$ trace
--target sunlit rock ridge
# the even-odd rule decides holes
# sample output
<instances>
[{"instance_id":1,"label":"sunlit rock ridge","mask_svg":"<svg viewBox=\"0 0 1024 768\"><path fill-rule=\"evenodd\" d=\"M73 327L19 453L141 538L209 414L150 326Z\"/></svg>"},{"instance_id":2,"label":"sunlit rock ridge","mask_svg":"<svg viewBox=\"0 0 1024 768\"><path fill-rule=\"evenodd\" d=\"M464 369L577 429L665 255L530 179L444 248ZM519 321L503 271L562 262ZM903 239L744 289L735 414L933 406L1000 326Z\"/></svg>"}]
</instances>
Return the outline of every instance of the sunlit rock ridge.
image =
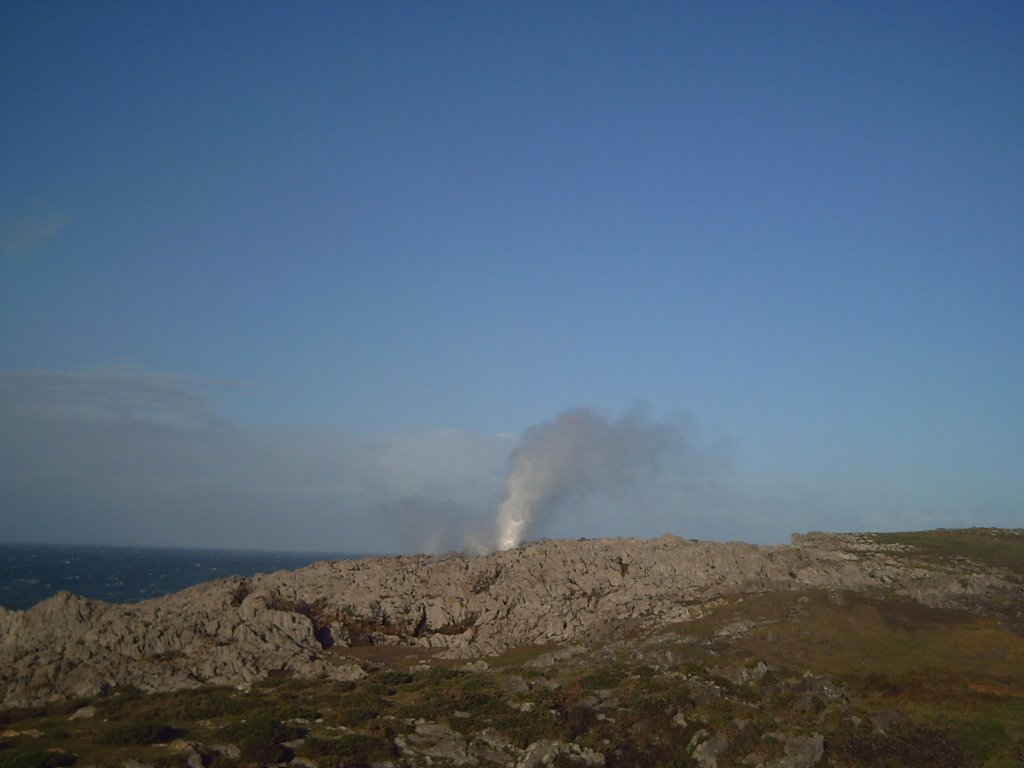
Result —
<instances>
[{"instance_id":1,"label":"sunlit rock ridge","mask_svg":"<svg viewBox=\"0 0 1024 768\"><path fill-rule=\"evenodd\" d=\"M449 657L483 657L523 645L597 643L697 617L722 596L758 592L820 589L897 594L931 605L970 607L991 600L1020 600L1020 586L997 569L972 567L952 571L920 567L871 535L817 533L794 537L790 545L772 546L694 541L669 535L649 540L623 538L570 541L546 540L480 556L397 556L316 563L299 571L215 580L169 596L135 604L109 604L62 593L22 613L0 609L0 706L28 705L62 697L91 696L129 684L145 690L165 690L209 684L242 685L272 674L356 678L363 670L337 650L345 646L399 644L435 649Z\"/></svg>"}]
</instances>

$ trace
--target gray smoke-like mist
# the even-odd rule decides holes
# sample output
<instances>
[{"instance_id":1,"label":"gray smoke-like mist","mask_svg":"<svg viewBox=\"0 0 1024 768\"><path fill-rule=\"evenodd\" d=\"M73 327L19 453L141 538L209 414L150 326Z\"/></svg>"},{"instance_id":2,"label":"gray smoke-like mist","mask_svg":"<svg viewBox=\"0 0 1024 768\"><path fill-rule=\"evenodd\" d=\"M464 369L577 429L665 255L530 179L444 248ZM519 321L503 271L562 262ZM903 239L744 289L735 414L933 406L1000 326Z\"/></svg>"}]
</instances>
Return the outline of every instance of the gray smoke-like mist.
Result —
<instances>
[{"instance_id":1,"label":"gray smoke-like mist","mask_svg":"<svg viewBox=\"0 0 1024 768\"><path fill-rule=\"evenodd\" d=\"M619 419L612 419L586 408L574 408L561 413L554 421L532 427L527 430L512 456L510 469L503 483L496 514L496 547L500 550L515 548L568 499L599 495L618 496L657 471L663 459L682 452L685 446L682 435L675 425L653 422L646 408L638 406L626 411Z\"/></svg>"}]
</instances>

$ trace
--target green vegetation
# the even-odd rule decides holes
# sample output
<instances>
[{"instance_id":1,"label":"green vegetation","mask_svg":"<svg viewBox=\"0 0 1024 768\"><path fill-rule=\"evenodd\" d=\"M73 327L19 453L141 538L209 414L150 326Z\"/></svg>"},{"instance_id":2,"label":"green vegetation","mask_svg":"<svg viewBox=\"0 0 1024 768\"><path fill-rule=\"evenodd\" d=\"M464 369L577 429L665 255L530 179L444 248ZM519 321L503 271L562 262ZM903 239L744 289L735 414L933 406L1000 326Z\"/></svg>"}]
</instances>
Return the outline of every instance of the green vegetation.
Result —
<instances>
[{"instance_id":1,"label":"green vegetation","mask_svg":"<svg viewBox=\"0 0 1024 768\"><path fill-rule=\"evenodd\" d=\"M74 754L58 751L54 752L49 751L30 750L6 756L0 751L0 763L7 768L57 768L74 765L77 760Z\"/></svg>"},{"instance_id":2,"label":"green vegetation","mask_svg":"<svg viewBox=\"0 0 1024 768\"><path fill-rule=\"evenodd\" d=\"M383 671L379 676L379 682L386 686L396 686L405 685L413 682L413 677L410 673L391 670Z\"/></svg>"},{"instance_id":3,"label":"green vegetation","mask_svg":"<svg viewBox=\"0 0 1024 768\"><path fill-rule=\"evenodd\" d=\"M972 562L986 566L1004 569L1019 576L1024 576L1024 530L1014 530L983 528L873 534L873 538L881 543L902 545L908 548L903 556L924 564L937 564L962 567L965 562Z\"/></svg>"},{"instance_id":4,"label":"green vegetation","mask_svg":"<svg viewBox=\"0 0 1024 768\"><path fill-rule=\"evenodd\" d=\"M259 711L254 718L232 724L222 729L219 734L220 738L236 743L245 758L260 763L278 763L290 759L294 752L283 743L302 738L307 732L301 728L283 723L270 714Z\"/></svg>"},{"instance_id":5,"label":"green vegetation","mask_svg":"<svg viewBox=\"0 0 1024 768\"><path fill-rule=\"evenodd\" d=\"M603 689L612 688L619 684L628 674L626 667L623 665L609 665L595 670L583 676L580 680L580 684L589 689Z\"/></svg>"},{"instance_id":6,"label":"green vegetation","mask_svg":"<svg viewBox=\"0 0 1024 768\"><path fill-rule=\"evenodd\" d=\"M416 675L381 668L355 684L291 680L261 684L246 692L212 689L145 696L131 691L96 702L111 722L71 721L57 707L7 711L4 722L14 730L46 730L43 739L6 738L0 766L118 765L130 756L156 766L182 764L158 744L181 735L202 744L234 744L241 758L207 757L205 765L221 767L276 764L301 756L324 768L349 768L402 759L395 737L416 732L417 723L448 723L467 739L485 730L500 732L512 748L523 749L540 740L560 741L605 754L607 766L694 766L693 744L714 735L722 737L718 766L739 766L752 753L768 761L784 756L784 742L772 734L823 734L827 766L925 766L943 768L1016 765L1024 739L1023 671L1015 665L1022 640L967 621L911 627L885 620L886 610L903 610L875 601L855 601L848 595L841 609L826 595L760 595L731 602L703 619L699 644L717 664L713 668L691 662L656 670L644 661L644 651L692 644L692 637L638 638L607 652L544 670L507 669L467 673L440 666ZM970 658L941 671L913 666L919 655L898 637L907 632L942 659L945 645L963 642L957 633L996 633L1001 643L1019 643L989 675ZM741 638L715 639L713 631L745 617L766 622ZM841 643L845 610L861 629ZM870 640L881 650L868 665L859 645ZM578 755L559 755L552 765L581 765ZM796 642L822 649L797 655ZM782 665L790 657L800 657L797 666ZM1002 693L990 689L1001 679ZM799 605L800 619L789 617Z\"/></svg>"},{"instance_id":7,"label":"green vegetation","mask_svg":"<svg viewBox=\"0 0 1024 768\"><path fill-rule=\"evenodd\" d=\"M300 748L301 755L313 759L322 767L333 766L337 768L352 768L372 762L377 762L397 757L397 752L391 740L385 736L376 736L358 733L351 733L332 738L313 737L306 740Z\"/></svg>"},{"instance_id":8,"label":"green vegetation","mask_svg":"<svg viewBox=\"0 0 1024 768\"><path fill-rule=\"evenodd\" d=\"M163 693L147 695L136 689L130 688L119 691L117 695L103 699L101 704L104 714L111 718L159 719L173 721L192 718L197 720L240 716L248 709L243 694L232 689L206 687L190 691L186 697L180 693Z\"/></svg>"},{"instance_id":9,"label":"green vegetation","mask_svg":"<svg viewBox=\"0 0 1024 768\"><path fill-rule=\"evenodd\" d=\"M346 695L339 700L338 705L329 712L326 719L331 724L349 727L357 727L374 720L383 714L391 705L386 699L369 692L360 690Z\"/></svg>"},{"instance_id":10,"label":"green vegetation","mask_svg":"<svg viewBox=\"0 0 1024 768\"><path fill-rule=\"evenodd\" d=\"M905 721L900 721L890 726L886 732L876 733L874 727L863 724L839 730L829 741L828 756L833 765L854 768L887 768L892 765L908 768L966 768L969 764L961 747L944 732Z\"/></svg>"},{"instance_id":11,"label":"green vegetation","mask_svg":"<svg viewBox=\"0 0 1024 768\"><path fill-rule=\"evenodd\" d=\"M131 721L114 726L102 736L104 743L115 745L146 745L169 742L184 735L184 730L172 726L150 722L134 722Z\"/></svg>"}]
</instances>

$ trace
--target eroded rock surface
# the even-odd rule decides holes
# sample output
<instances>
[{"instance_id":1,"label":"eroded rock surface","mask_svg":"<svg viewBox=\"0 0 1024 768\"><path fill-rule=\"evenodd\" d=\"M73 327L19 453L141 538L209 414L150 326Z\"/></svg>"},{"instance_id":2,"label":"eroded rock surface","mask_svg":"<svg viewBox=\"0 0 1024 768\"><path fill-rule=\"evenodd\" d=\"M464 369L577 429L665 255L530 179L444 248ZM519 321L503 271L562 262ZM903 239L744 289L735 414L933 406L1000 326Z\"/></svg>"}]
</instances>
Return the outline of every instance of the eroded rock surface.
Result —
<instances>
[{"instance_id":1,"label":"eroded rock surface","mask_svg":"<svg viewBox=\"0 0 1024 768\"><path fill-rule=\"evenodd\" d=\"M652 540L620 539L545 541L480 557L407 556L317 563L298 571L214 581L162 598L135 604L107 604L62 593L22 613L0 609L0 706L28 705L60 697L93 696L115 686L131 685L150 691L210 684L243 685L272 673L351 679L363 674L358 666L340 661L326 650L336 645L403 644L438 649L453 657L480 657L524 644L545 643L571 644L607 641L627 632L699 617L707 604L724 595L772 590L826 589L867 591L881 589L933 605L965 605L1011 585L995 573L954 574L906 565L866 536L815 534L795 538L790 546L766 547L737 543L696 542L668 535Z\"/></svg>"}]
</instances>

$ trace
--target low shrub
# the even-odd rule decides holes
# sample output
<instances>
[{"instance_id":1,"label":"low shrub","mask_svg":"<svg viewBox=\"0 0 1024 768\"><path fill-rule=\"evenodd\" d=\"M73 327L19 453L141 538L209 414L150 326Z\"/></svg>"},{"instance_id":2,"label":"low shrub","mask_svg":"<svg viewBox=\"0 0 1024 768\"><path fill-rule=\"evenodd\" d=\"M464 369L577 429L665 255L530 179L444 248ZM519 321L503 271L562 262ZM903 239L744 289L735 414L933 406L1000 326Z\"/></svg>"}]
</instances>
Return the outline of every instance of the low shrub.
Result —
<instances>
[{"instance_id":1,"label":"low shrub","mask_svg":"<svg viewBox=\"0 0 1024 768\"><path fill-rule=\"evenodd\" d=\"M583 687L591 690L600 689L608 689L613 688L619 684L628 674L628 670L623 667L617 665L615 666L600 668L582 677L579 682Z\"/></svg>"},{"instance_id":2,"label":"low shrub","mask_svg":"<svg viewBox=\"0 0 1024 768\"><path fill-rule=\"evenodd\" d=\"M382 672L379 676L380 682L386 686L397 686L406 685L413 682L413 677L411 674L390 670Z\"/></svg>"},{"instance_id":3,"label":"low shrub","mask_svg":"<svg viewBox=\"0 0 1024 768\"><path fill-rule=\"evenodd\" d=\"M862 694L867 695L872 694L885 697L896 697L903 693L904 689L904 685L885 672L873 672L863 676L859 681L860 689Z\"/></svg>"},{"instance_id":4,"label":"low shrub","mask_svg":"<svg viewBox=\"0 0 1024 768\"><path fill-rule=\"evenodd\" d=\"M862 768L886 768L893 765L898 765L904 768L966 768L968 762L960 746L951 740L942 732L907 721L902 721L888 728L885 733L876 733L873 727L863 723L859 727L847 729L831 736L826 743L826 757L832 765Z\"/></svg>"},{"instance_id":5,"label":"low shrub","mask_svg":"<svg viewBox=\"0 0 1024 768\"><path fill-rule=\"evenodd\" d=\"M222 740L230 742L259 741L265 743L279 743L300 738L305 735L305 731L297 726L284 724L278 721L268 718L256 718L245 721L232 722L219 730L219 736Z\"/></svg>"},{"instance_id":6,"label":"low shrub","mask_svg":"<svg viewBox=\"0 0 1024 768\"><path fill-rule=\"evenodd\" d=\"M294 725L287 725L272 719L258 718L249 721L232 723L221 730L219 735L221 739L237 744L246 759L262 763L274 763L285 762L291 759L293 752L282 744L305 736L306 731Z\"/></svg>"},{"instance_id":7,"label":"low shrub","mask_svg":"<svg viewBox=\"0 0 1024 768\"><path fill-rule=\"evenodd\" d=\"M182 729L164 724L146 721L123 723L115 726L106 732L102 739L105 743L115 745L134 745L141 746L159 743L166 743L181 737L185 733Z\"/></svg>"},{"instance_id":8,"label":"low shrub","mask_svg":"<svg viewBox=\"0 0 1024 768\"><path fill-rule=\"evenodd\" d=\"M355 682L349 681L332 681L329 687L328 694L335 695L341 695L355 690L357 686Z\"/></svg>"},{"instance_id":9,"label":"low shrub","mask_svg":"<svg viewBox=\"0 0 1024 768\"><path fill-rule=\"evenodd\" d=\"M1005 729L1000 723L982 718L976 718L969 721L954 724L948 723L944 729L950 733L955 734L968 756L978 763L983 763L992 756L1003 750L1010 741Z\"/></svg>"},{"instance_id":10,"label":"low shrub","mask_svg":"<svg viewBox=\"0 0 1024 768\"><path fill-rule=\"evenodd\" d=\"M112 696L102 699L99 703L105 715L110 718L125 718L163 720L184 722L222 717L236 717L244 715L252 705L247 698L230 688L216 687L207 687L165 693L145 694L136 689L128 688Z\"/></svg>"},{"instance_id":11,"label":"low shrub","mask_svg":"<svg viewBox=\"0 0 1024 768\"><path fill-rule=\"evenodd\" d=\"M31 707L27 708L15 708L0 710L0 725L5 725L23 720L33 719L46 716L49 712L46 707Z\"/></svg>"},{"instance_id":12,"label":"low shrub","mask_svg":"<svg viewBox=\"0 0 1024 768\"><path fill-rule=\"evenodd\" d=\"M165 697L160 710L165 717L175 720L195 720L241 716L251 707L250 702L236 691L226 688L202 688L195 690L178 692Z\"/></svg>"},{"instance_id":13,"label":"low shrub","mask_svg":"<svg viewBox=\"0 0 1024 768\"><path fill-rule=\"evenodd\" d=\"M395 716L400 719L431 719L437 712L425 704L420 702L406 702L398 706L395 712Z\"/></svg>"},{"instance_id":14,"label":"low shrub","mask_svg":"<svg viewBox=\"0 0 1024 768\"><path fill-rule=\"evenodd\" d=\"M532 743L543 739L565 741L569 740L569 731L561 719L553 716L546 710L535 709L527 713L508 710L496 726L506 735L510 742L520 749L524 749Z\"/></svg>"},{"instance_id":15,"label":"low shrub","mask_svg":"<svg viewBox=\"0 0 1024 768\"><path fill-rule=\"evenodd\" d=\"M507 710L506 698L495 691L470 685L468 689L457 686L440 686L423 691L419 702L433 714L426 715L434 719L440 716L449 715L455 711L469 712L479 716L484 716L497 710L502 711Z\"/></svg>"},{"instance_id":16,"label":"low shrub","mask_svg":"<svg viewBox=\"0 0 1024 768\"><path fill-rule=\"evenodd\" d=\"M2 763L6 768L61 768L74 765L77 761L77 757L73 754L64 752L56 752L41 750L34 750L3 756Z\"/></svg>"},{"instance_id":17,"label":"low shrub","mask_svg":"<svg viewBox=\"0 0 1024 768\"><path fill-rule=\"evenodd\" d=\"M459 684L459 688L464 691L475 691L494 690L498 688L498 684L493 677L486 675L474 675L465 679Z\"/></svg>"},{"instance_id":18,"label":"low shrub","mask_svg":"<svg viewBox=\"0 0 1024 768\"><path fill-rule=\"evenodd\" d=\"M97 702L108 717L115 718L131 714L138 716L137 706L141 703L153 700L154 696L148 696L141 690L134 686L120 686L104 696Z\"/></svg>"},{"instance_id":19,"label":"low shrub","mask_svg":"<svg viewBox=\"0 0 1024 768\"><path fill-rule=\"evenodd\" d=\"M464 674L450 667L440 666L433 666L428 671L417 674L415 678L416 682L423 685L433 685L445 683L456 678L463 677Z\"/></svg>"},{"instance_id":20,"label":"low shrub","mask_svg":"<svg viewBox=\"0 0 1024 768\"><path fill-rule=\"evenodd\" d=\"M273 702L256 708L252 715L255 719L282 722L296 719L313 720L321 717L321 710L310 703L298 702Z\"/></svg>"},{"instance_id":21,"label":"low shrub","mask_svg":"<svg viewBox=\"0 0 1024 768\"><path fill-rule=\"evenodd\" d=\"M598 723L597 717L595 712L591 707L576 706L569 709L566 713L565 719L569 732L570 738L574 742L592 730Z\"/></svg>"},{"instance_id":22,"label":"low shrub","mask_svg":"<svg viewBox=\"0 0 1024 768\"><path fill-rule=\"evenodd\" d=\"M312 758L323 768L330 766L349 768L359 765L383 761L398 756L389 738L356 733L342 735L337 738L324 738L312 737L306 740L300 750L302 755Z\"/></svg>"},{"instance_id":23,"label":"low shrub","mask_svg":"<svg viewBox=\"0 0 1024 768\"><path fill-rule=\"evenodd\" d=\"M350 727L355 727L378 717L389 704L379 697L363 692L355 692L345 696L330 714L329 718L332 724Z\"/></svg>"}]
</instances>

